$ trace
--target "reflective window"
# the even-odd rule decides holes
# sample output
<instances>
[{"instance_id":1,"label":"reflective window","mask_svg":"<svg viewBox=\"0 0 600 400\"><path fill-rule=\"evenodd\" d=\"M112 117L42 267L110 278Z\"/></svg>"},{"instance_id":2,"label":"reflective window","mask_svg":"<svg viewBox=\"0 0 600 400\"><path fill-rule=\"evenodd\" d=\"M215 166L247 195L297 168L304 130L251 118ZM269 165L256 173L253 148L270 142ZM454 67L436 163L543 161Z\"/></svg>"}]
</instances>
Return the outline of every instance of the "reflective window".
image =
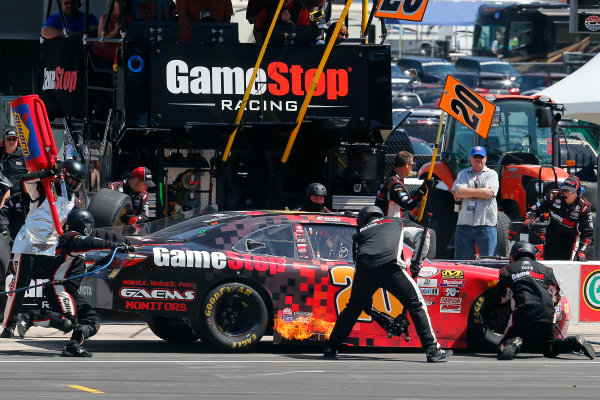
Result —
<instances>
[{"instance_id":1,"label":"reflective window","mask_svg":"<svg viewBox=\"0 0 600 400\"><path fill-rule=\"evenodd\" d=\"M291 258L298 258L296 246L293 235L292 225L288 224L281 224L267 227L253 232L241 239L233 246L233 250L243 253L247 253L259 255L267 255Z\"/></svg>"},{"instance_id":2,"label":"reflective window","mask_svg":"<svg viewBox=\"0 0 600 400\"><path fill-rule=\"evenodd\" d=\"M353 240L352 237L357 230L353 227L336 226L324 225L305 225L305 231L315 259L322 260L329 260L353 262L352 247Z\"/></svg>"}]
</instances>

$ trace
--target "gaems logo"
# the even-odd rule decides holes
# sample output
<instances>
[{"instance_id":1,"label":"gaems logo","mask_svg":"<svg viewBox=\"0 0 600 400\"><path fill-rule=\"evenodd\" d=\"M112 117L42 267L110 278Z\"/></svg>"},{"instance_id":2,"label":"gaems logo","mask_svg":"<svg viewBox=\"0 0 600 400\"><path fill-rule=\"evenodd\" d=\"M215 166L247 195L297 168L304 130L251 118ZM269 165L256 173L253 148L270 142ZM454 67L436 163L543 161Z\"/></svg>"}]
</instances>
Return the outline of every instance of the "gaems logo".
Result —
<instances>
[{"instance_id":1,"label":"gaems logo","mask_svg":"<svg viewBox=\"0 0 600 400\"><path fill-rule=\"evenodd\" d=\"M153 289L149 291L142 288L136 288L126 287L120 289L120 297L128 299L146 299L169 300L175 300L190 301L195 299L195 290L186 290L182 292L176 289Z\"/></svg>"},{"instance_id":2,"label":"gaems logo","mask_svg":"<svg viewBox=\"0 0 600 400\"><path fill-rule=\"evenodd\" d=\"M182 250L171 250L164 248L157 247L153 249L155 265L160 266L175 267L198 268L208 268L223 269L227 264L225 253L217 252Z\"/></svg>"},{"instance_id":3,"label":"gaems logo","mask_svg":"<svg viewBox=\"0 0 600 400\"><path fill-rule=\"evenodd\" d=\"M69 93L76 89L78 71L66 71L60 67L56 67L56 70L50 70L44 69L44 81L43 85L42 90L61 90L68 91Z\"/></svg>"},{"instance_id":4,"label":"gaems logo","mask_svg":"<svg viewBox=\"0 0 600 400\"><path fill-rule=\"evenodd\" d=\"M243 95L253 73L253 68L246 70L240 67L213 67L195 66L190 68L186 62L181 60L171 60L166 67L166 79L167 89L174 94L190 94ZM268 65L267 71L259 67L251 92L252 95L261 95L267 92L274 96L282 96L291 95L304 97L316 72L316 67L306 70L300 65L288 65L282 62L273 62ZM348 95L350 69L327 69L323 70L313 95L316 97L325 95L327 100L334 100Z\"/></svg>"}]
</instances>

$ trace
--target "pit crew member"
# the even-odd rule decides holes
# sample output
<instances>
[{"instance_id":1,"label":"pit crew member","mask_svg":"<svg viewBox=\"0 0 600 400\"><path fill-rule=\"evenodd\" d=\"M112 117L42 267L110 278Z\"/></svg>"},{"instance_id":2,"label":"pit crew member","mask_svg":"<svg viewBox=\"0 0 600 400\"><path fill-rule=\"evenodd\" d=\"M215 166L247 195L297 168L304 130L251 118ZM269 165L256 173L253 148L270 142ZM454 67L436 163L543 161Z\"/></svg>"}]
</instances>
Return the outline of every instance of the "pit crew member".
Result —
<instances>
[{"instance_id":1,"label":"pit crew member","mask_svg":"<svg viewBox=\"0 0 600 400\"><path fill-rule=\"evenodd\" d=\"M118 182L108 183L109 190L110 189L125 193L131 197L133 207L132 214L122 216L122 222L131 225L144 223L149 221L148 188L156 186L152 180L152 175L149 169L144 167L138 167L133 170L130 178Z\"/></svg>"}]
</instances>

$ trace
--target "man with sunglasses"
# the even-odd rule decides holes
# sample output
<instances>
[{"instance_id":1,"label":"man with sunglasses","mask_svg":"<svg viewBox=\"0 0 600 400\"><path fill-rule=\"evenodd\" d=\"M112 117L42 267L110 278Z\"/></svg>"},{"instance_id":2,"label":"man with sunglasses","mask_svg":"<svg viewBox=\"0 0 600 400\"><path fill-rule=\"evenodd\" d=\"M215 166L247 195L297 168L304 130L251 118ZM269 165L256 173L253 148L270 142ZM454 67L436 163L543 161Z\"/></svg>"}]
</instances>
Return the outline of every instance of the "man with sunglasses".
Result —
<instances>
[{"instance_id":1,"label":"man with sunglasses","mask_svg":"<svg viewBox=\"0 0 600 400\"><path fill-rule=\"evenodd\" d=\"M549 223L546 230L544 248L544 260L570 260L578 234L579 242L573 261L586 261L586 251L592 243L594 234L591 203L583 195L583 189L579 180L576 176L570 176L561 184L560 189L551 190L543 199L532 206L526 215L523 227L526 231L532 222L536 220L547 212L549 216Z\"/></svg>"},{"instance_id":2,"label":"man with sunglasses","mask_svg":"<svg viewBox=\"0 0 600 400\"><path fill-rule=\"evenodd\" d=\"M2 199L0 202L0 232L3 236L14 238L17 233L25 221L26 210L24 209L23 202L21 198L21 182L27 171L24 157L22 149L18 145L18 136L15 130L9 129L5 131L0 150L0 166L2 173L13 185L10 189L2 193Z\"/></svg>"},{"instance_id":3,"label":"man with sunglasses","mask_svg":"<svg viewBox=\"0 0 600 400\"><path fill-rule=\"evenodd\" d=\"M460 171L454 183L452 190L456 199L461 201L455 234L455 259L475 259L475 244L481 257L495 256L497 246L497 208L496 197L499 187L498 173L486 166L487 156L486 148L480 146L474 146L471 151L470 163L471 167Z\"/></svg>"}]
</instances>

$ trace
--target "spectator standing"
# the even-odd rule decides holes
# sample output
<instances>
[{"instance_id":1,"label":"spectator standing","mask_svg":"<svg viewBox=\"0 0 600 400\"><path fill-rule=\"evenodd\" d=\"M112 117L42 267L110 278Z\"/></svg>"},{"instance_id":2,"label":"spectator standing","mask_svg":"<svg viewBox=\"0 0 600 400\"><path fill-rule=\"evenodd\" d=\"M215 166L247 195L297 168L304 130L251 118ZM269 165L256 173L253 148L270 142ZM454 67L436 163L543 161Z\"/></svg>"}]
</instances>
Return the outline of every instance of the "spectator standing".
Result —
<instances>
[{"instance_id":1,"label":"spectator standing","mask_svg":"<svg viewBox=\"0 0 600 400\"><path fill-rule=\"evenodd\" d=\"M470 159L471 167L460 171L454 183L452 190L456 199L461 201L455 234L455 259L475 259L475 244L481 257L495 256L497 245L497 208L496 197L499 187L498 174L486 166L487 156L486 149L479 145L472 148Z\"/></svg>"},{"instance_id":2,"label":"spectator standing","mask_svg":"<svg viewBox=\"0 0 600 400\"><path fill-rule=\"evenodd\" d=\"M79 10L82 4L82 0L61 0L61 9L63 13L69 34L80 33L84 32L85 20L85 13ZM60 13L55 13L47 19L41 29L41 36L46 39L50 39L58 37L64 37L63 26L60 16ZM96 35L99 23L97 17L90 13L88 22L89 32L90 35Z\"/></svg>"},{"instance_id":3,"label":"spectator standing","mask_svg":"<svg viewBox=\"0 0 600 400\"><path fill-rule=\"evenodd\" d=\"M233 14L233 9L231 0L178 0L176 3L176 9L179 16L179 41L185 42L193 40L193 26L194 22L206 22L229 23Z\"/></svg>"},{"instance_id":4,"label":"spectator standing","mask_svg":"<svg viewBox=\"0 0 600 400\"><path fill-rule=\"evenodd\" d=\"M290 25L309 26L311 22L307 8L304 6L302 1L298 0L284 0L284 2L276 24L279 25ZM259 43L263 42L268 28L277 10L278 2L273 2L261 10L254 25L254 36L257 42Z\"/></svg>"},{"instance_id":5,"label":"spectator standing","mask_svg":"<svg viewBox=\"0 0 600 400\"><path fill-rule=\"evenodd\" d=\"M536 220L544 213L549 213L549 223L545 233L544 252L544 260L570 260L579 234L579 244L574 256L573 261L586 261L586 250L592 245L594 233L592 210L592 205L583 195L583 189L579 180L576 176L570 176L561 184L560 189L551 190L546 196L531 207L524 222L524 227L528 228L531 223Z\"/></svg>"}]
</instances>

